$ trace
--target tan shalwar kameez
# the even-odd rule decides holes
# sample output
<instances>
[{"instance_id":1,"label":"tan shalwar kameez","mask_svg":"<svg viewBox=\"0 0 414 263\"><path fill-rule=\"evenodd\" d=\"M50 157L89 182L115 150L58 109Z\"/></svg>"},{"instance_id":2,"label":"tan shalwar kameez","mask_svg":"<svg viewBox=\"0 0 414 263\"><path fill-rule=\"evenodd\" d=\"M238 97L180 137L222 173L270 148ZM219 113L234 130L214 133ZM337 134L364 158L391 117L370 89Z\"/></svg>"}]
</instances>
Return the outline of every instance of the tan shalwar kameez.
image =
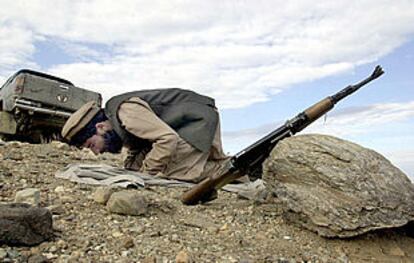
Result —
<instances>
[{"instance_id":1,"label":"tan shalwar kameez","mask_svg":"<svg viewBox=\"0 0 414 263\"><path fill-rule=\"evenodd\" d=\"M224 162L230 158L223 153L220 132L220 125L218 124L212 146L209 152L202 152L195 148L185 141L170 127L157 116L146 102L136 96L119 105L118 116L124 128L130 133L142 139L148 140L152 145L147 149L135 149L130 146L126 145L128 149L128 155L124 163L125 168L135 170L152 175L191 182L198 182L210 175L219 172Z\"/></svg>"}]
</instances>

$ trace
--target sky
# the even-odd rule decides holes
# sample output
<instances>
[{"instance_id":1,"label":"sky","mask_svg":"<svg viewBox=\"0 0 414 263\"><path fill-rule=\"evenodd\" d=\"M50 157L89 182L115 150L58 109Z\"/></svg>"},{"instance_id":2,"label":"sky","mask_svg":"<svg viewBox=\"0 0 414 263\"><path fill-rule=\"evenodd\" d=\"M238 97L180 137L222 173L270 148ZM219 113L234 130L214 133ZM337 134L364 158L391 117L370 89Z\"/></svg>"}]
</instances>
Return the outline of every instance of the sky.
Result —
<instances>
[{"instance_id":1,"label":"sky","mask_svg":"<svg viewBox=\"0 0 414 263\"><path fill-rule=\"evenodd\" d=\"M319 133L333 135L359 144L382 154L414 180L414 48L414 0L322 0L260 1L224 0L198 1L172 0L168 1L106 0L95 1L65 0L54 1L50 0L0 0L0 81L4 82L12 73L22 68L37 70L65 78L80 87L100 92L105 100L120 93L142 89L177 87L190 89L215 98L220 113L224 148L226 152L236 153L268 133L311 105L349 85L358 82L369 75L376 65L382 65L386 74L339 103L331 112L300 133Z\"/></svg>"}]
</instances>

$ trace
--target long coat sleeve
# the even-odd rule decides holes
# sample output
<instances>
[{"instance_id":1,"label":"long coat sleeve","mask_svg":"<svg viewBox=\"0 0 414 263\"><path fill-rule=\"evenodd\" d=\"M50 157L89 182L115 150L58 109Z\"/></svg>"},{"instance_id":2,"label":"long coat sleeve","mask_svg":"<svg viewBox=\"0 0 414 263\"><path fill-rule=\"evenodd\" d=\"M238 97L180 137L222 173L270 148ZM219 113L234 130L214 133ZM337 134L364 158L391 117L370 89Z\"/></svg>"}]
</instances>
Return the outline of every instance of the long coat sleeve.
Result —
<instances>
[{"instance_id":1,"label":"long coat sleeve","mask_svg":"<svg viewBox=\"0 0 414 263\"><path fill-rule=\"evenodd\" d=\"M175 131L159 118L155 114L147 103L138 97L134 97L121 104L118 111L118 115L119 119L126 130L139 138L150 141L151 145L150 149L141 149L129 148L129 154L124 164L126 168L142 172L167 178L193 182L198 182L206 177L219 171L222 165L229 157L223 153L221 142L220 129L218 125L211 150L206 153L195 148L180 137Z\"/></svg>"},{"instance_id":2,"label":"long coat sleeve","mask_svg":"<svg viewBox=\"0 0 414 263\"><path fill-rule=\"evenodd\" d=\"M148 140L152 145L151 150L146 155L142 163L140 171L153 175L164 172L172 157L176 150L178 138L178 134L159 118L155 114L147 103L139 98L135 97L121 104L118 112L118 116L125 129L130 133L142 139Z\"/></svg>"}]
</instances>

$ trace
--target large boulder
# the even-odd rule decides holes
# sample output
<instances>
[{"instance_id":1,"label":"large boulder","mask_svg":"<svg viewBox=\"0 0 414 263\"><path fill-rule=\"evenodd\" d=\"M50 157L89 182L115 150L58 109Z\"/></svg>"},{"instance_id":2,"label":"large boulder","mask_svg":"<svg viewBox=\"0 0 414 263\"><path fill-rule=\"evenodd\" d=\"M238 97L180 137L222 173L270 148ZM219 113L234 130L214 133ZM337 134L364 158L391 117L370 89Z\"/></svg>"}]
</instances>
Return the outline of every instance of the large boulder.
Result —
<instances>
[{"instance_id":1,"label":"large boulder","mask_svg":"<svg viewBox=\"0 0 414 263\"><path fill-rule=\"evenodd\" d=\"M361 234L374 229L389 228L402 226L414 220L414 186L407 176L381 155L374 151L335 137L323 135L301 135L288 138L278 143L263 166L264 173L263 177L269 188L282 202L285 217L290 221L316 232L321 236L330 237L350 237Z\"/></svg>"},{"instance_id":2,"label":"large boulder","mask_svg":"<svg viewBox=\"0 0 414 263\"><path fill-rule=\"evenodd\" d=\"M52 216L49 210L45 208L36 207L23 203L13 203L9 204L0 204L0 244L15 245L22 245L31 246L36 245L53 237L53 225Z\"/></svg>"}]
</instances>

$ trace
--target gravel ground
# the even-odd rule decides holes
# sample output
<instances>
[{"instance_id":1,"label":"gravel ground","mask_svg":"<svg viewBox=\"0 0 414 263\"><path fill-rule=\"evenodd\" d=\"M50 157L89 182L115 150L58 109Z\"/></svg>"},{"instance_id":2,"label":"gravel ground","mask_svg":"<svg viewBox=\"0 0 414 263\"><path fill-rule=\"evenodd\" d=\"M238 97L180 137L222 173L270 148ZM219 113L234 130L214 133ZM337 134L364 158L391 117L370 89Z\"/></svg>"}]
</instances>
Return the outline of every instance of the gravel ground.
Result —
<instances>
[{"instance_id":1,"label":"gravel ground","mask_svg":"<svg viewBox=\"0 0 414 263\"><path fill-rule=\"evenodd\" d=\"M98 157L85 150L81 151L58 142L40 145L34 145L17 142L10 142L0 146L0 202L5 203L13 202L16 192L28 188L38 188L41 193L40 206L50 208L53 214L56 237L52 240L33 247L9 247L4 245L0 247L0 262L173 262L414 262L414 240L411 229L406 228L372 232L357 238L347 239L327 239L285 222L277 199L270 199L263 203L240 199L234 194L220 192L218 199L206 205L185 206L180 203L179 198L184 189L154 187L136 190L146 198L149 204L149 212L144 216L126 216L109 213L105 206L94 201L91 196L96 187L78 184L55 178L54 173L71 163L93 163L100 162L116 165L121 165L121 155L104 154Z\"/></svg>"}]
</instances>

